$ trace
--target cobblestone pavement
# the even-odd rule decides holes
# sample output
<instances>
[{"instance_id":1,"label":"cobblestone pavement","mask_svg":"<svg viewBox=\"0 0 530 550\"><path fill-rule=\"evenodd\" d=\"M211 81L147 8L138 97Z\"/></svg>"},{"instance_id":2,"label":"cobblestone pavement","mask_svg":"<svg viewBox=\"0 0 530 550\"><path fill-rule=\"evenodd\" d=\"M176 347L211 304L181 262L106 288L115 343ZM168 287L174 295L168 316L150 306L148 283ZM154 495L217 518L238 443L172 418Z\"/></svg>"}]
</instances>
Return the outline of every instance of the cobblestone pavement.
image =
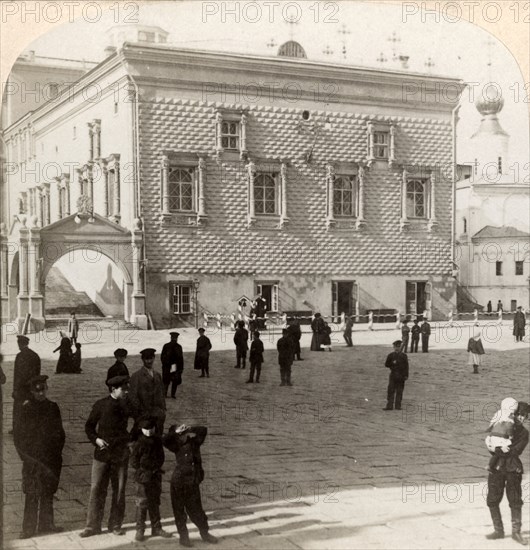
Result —
<instances>
[{"instance_id":1,"label":"cobblestone pavement","mask_svg":"<svg viewBox=\"0 0 530 550\"><path fill-rule=\"evenodd\" d=\"M168 400L168 423L206 423L210 432L202 451L206 477L202 486L203 502L210 519L212 532L221 538L220 548L299 548L314 549L365 548L518 548L513 540L487 541L483 536L492 529L483 493L488 455L483 441L485 428L502 398L509 396L526 401L530 398L528 344L515 344L507 326L497 339L491 336L485 346L488 353L479 376L471 374L464 350L469 334L433 341L431 354L410 354L410 378L406 386L402 411L383 412L388 373L383 366L390 342L400 334L392 329L354 335L354 341L364 343L351 349L337 343L332 353L303 351L304 361L293 363L293 387L279 387L279 373L273 341L267 340L261 384L244 384L248 371L234 370L235 354L230 348L231 337L212 336L215 351L211 357L211 379L199 379L192 367L192 354L186 352L184 378L175 401ZM106 333L97 343L84 345L85 358L82 375L54 375L53 345L32 337L32 347L43 355L43 372L49 375L50 398L60 404L67 436L61 482L55 501L56 523L66 528L66 533L16 541L22 520L21 466L10 436L4 436L4 520L6 548L29 549L175 548L178 539L149 539L144 543L134 543L134 484L130 480L127 492L127 533L124 538L107 534L82 540L77 535L84 526L89 489L92 449L84 433L84 424L93 401L105 395L104 374L111 362L111 350L119 345ZM4 435L11 421L12 361L15 351L13 338L6 343ZM169 502L169 478L173 463L168 452L161 507L165 528L175 533ZM167 332L137 333L138 341L128 347L135 352L149 345L159 348L167 338ZM526 503L523 529L528 536L530 485L527 473L523 483L523 497ZM182 331L186 350L190 350L197 333ZM189 531L196 548L206 548L194 527ZM131 356L127 364L132 372L140 366L139 356ZM509 508L502 502L506 527L509 532ZM522 456L528 473L530 469L528 448ZM303 345L309 344L309 335L304 335Z\"/></svg>"}]
</instances>

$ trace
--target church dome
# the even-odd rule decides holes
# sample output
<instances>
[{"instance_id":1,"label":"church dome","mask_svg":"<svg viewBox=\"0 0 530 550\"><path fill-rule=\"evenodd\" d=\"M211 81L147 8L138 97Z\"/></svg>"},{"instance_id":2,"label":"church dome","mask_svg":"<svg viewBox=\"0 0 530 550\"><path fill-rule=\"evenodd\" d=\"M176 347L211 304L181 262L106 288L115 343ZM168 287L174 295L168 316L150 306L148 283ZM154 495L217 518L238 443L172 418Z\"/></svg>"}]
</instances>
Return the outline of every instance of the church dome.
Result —
<instances>
[{"instance_id":1,"label":"church dome","mask_svg":"<svg viewBox=\"0 0 530 550\"><path fill-rule=\"evenodd\" d=\"M476 100L475 105L480 114L484 116L489 115L495 115L499 113L502 109L504 105L504 100L500 94L498 94L498 90L494 88L494 93L488 94L487 89L485 89L481 96ZM493 98L491 99L489 98L490 94Z\"/></svg>"},{"instance_id":2,"label":"church dome","mask_svg":"<svg viewBox=\"0 0 530 550\"><path fill-rule=\"evenodd\" d=\"M302 47L298 42L294 41L289 41L281 45L278 51L278 56L287 57L307 59L307 55Z\"/></svg>"}]
</instances>

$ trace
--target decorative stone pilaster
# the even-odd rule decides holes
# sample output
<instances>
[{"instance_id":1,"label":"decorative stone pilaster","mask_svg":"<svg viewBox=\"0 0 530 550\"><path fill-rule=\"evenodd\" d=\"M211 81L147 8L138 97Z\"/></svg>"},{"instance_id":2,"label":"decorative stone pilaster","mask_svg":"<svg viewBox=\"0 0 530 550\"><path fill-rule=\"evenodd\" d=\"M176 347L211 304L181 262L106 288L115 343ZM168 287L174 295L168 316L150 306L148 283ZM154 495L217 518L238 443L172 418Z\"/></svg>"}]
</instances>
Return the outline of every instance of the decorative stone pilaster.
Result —
<instances>
[{"instance_id":1,"label":"decorative stone pilaster","mask_svg":"<svg viewBox=\"0 0 530 550\"><path fill-rule=\"evenodd\" d=\"M207 221L207 217L205 205L205 201L204 190L206 175L206 162L203 157L199 157L198 166L197 187L198 185L197 198L198 196L197 205L197 225L202 225Z\"/></svg>"},{"instance_id":2,"label":"decorative stone pilaster","mask_svg":"<svg viewBox=\"0 0 530 550\"><path fill-rule=\"evenodd\" d=\"M253 226L256 221L255 210L254 187L254 183L256 171L256 166L252 161L247 164L248 184L248 208L247 227L249 228Z\"/></svg>"},{"instance_id":3,"label":"decorative stone pilaster","mask_svg":"<svg viewBox=\"0 0 530 550\"><path fill-rule=\"evenodd\" d=\"M438 223L436 217L436 193L435 176L435 172L433 171L430 176L429 184L430 190L430 208L428 226L428 231L432 232L436 231L438 227Z\"/></svg>"},{"instance_id":4,"label":"decorative stone pilaster","mask_svg":"<svg viewBox=\"0 0 530 550\"><path fill-rule=\"evenodd\" d=\"M219 163L223 151L222 140L222 129L223 117L221 113L217 111L216 116L216 158Z\"/></svg>"},{"instance_id":5,"label":"decorative stone pilaster","mask_svg":"<svg viewBox=\"0 0 530 550\"><path fill-rule=\"evenodd\" d=\"M28 271L28 252L29 230L27 227L19 228L19 244L20 244L18 256L19 268L19 292L17 298L17 318L18 326L21 327L25 319L26 314L29 313Z\"/></svg>"},{"instance_id":6,"label":"decorative stone pilaster","mask_svg":"<svg viewBox=\"0 0 530 550\"><path fill-rule=\"evenodd\" d=\"M109 186L108 181L109 177L108 175L107 162L103 159L99 159L99 165L101 170L104 190L103 197L103 214L106 218L110 215L109 200Z\"/></svg>"},{"instance_id":7,"label":"decorative stone pilaster","mask_svg":"<svg viewBox=\"0 0 530 550\"><path fill-rule=\"evenodd\" d=\"M279 228L282 229L289 223L289 218L287 212L287 164L283 161L280 168L280 182L281 204L281 214L280 219Z\"/></svg>"},{"instance_id":8,"label":"decorative stone pilaster","mask_svg":"<svg viewBox=\"0 0 530 550\"><path fill-rule=\"evenodd\" d=\"M404 232L408 230L410 225L407 215L406 201L407 197L407 184L408 172L404 169L402 174L401 189L401 208L400 231Z\"/></svg>"},{"instance_id":9,"label":"decorative stone pilaster","mask_svg":"<svg viewBox=\"0 0 530 550\"><path fill-rule=\"evenodd\" d=\"M390 168L394 167L396 162L395 153L395 127L392 123L390 126L389 135L389 157L388 161L389 165Z\"/></svg>"},{"instance_id":10,"label":"decorative stone pilaster","mask_svg":"<svg viewBox=\"0 0 530 550\"><path fill-rule=\"evenodd\" d=\"M94 143L93 150L93 157L91 157L91 160L95 159L99 159L101 156L101 119L94 119L92 125L93 139Z\"/></svg>"},{"instance_id":11,"label":"decorative stone pilaster","mask_svg":"<svg viewBox=\"0 0 530 550\"><path fill-rule=\"evenodd\" d=\"M141 329L147 329L146 301L145 290L143 287L141 276L141 271L144 267L144 261L142 261L141 254L143 243L143 231L135 229L132 234L131 249L132 253L131 257L132 261L132 278L133 285L131 310L131 322L136 325Z\"/></svg>"},{"instance_id":12,"label":"decorative stone pilaster","mask_svg":"<svg viewBox=\"0 0 530 550\"><path fill-rule=\"evenodd\" d=\"M28 253L28 272L29 294L29 312L31 315L31 328L38 331L43 329L45 324L44 315L44 297L41 291L41 284L40 280L42 264L42 260L40 256L40 229L34 228L29 230Z\"/></svg>"},{"instance_id":13,"label":"decorative stone pilaster","mask_svg":"<svg viewBox=\"0 0 530 550\"><path fill-rule=\"evenodd\" d=\"M37 226L42 228L43 224L44 205L43 188L42 186L37 186L34 191L35 194L36 208Z\"/></svg>"},{"instance_id":14,"label":"decorative stone pilaster","mask_svg":"<svg viewBox=\"0 0 530 550\"><path fill-rule=\"evenodd\" d=\"M245 160L248 154L246 146L246 128L248 120L246 115L242 113L240 123L240 156L241 160Z\"/></svg>"},{"instance_id":15,"label":"decorative stone pilaster","mask_svg":"<svg viewBox=\"0 0 530 550\"><path fill-rule=\"evenodd\" d=\"M358 209L356 222L354 227L358 230L362 230L366 224L364 217L364 186L365 170L363 166L359 166L358 171Z\"/></svg>"},{"instance_id":16,"label":"decorative stone pilaster","mask_svg":"<svg viewBox=\"0 0 530 550\"><path fill-rule=\"evenodd\" d=\"M326 176L327 192L327 205L326 226L328 230L334 227L336 223L334 216L334 206L333 202L334 192L335 168L332 164L328 164L326 168L327 172Z\"/></svg>"},{"instance_id":17,"label":"decorative stone pilaster","mask_svg":"<svg viewBox=\"0 0 530 550\"><path fill-rule=\"evenodd\" d=\"M168 156L164 155L161 160L161 168L162 206L162 215L167 218L171 217L170 216L169 199L169 185L168 181L169 173L169 168L170 164Z\"/></svg>"}]
</instances>

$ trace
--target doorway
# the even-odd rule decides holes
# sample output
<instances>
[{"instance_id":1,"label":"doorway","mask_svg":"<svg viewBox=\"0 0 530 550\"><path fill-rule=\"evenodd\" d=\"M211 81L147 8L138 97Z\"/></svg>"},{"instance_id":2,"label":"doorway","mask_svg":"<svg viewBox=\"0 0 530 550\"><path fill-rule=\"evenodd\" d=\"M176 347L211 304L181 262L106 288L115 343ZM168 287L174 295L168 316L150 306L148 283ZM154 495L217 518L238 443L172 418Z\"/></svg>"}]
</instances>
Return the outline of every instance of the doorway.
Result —
<instances>
[{"instance_id":1,"label":"doorway","mask_svg":"<svg viewBox=\"0 0 530 550\"><path fill-rule=\"evenodd\" d=\"M430 311L431 307L431 283L424 281L406 281L406 313L413 315L422 315L426 311Z\"/></svg>"},{"instance_id":2,"label":"doorway","mask_svg":"<svg viewBox=\"0 0 530 550\"><path fill-rule=\"evenodd\" d=\"M348 316L354 315L356 312L356 306L357 298L356 285L354 281L332 281L332 315L334 319L334 322L338 322L341 314L344 313Z\"/></svg>"}]
</instances>

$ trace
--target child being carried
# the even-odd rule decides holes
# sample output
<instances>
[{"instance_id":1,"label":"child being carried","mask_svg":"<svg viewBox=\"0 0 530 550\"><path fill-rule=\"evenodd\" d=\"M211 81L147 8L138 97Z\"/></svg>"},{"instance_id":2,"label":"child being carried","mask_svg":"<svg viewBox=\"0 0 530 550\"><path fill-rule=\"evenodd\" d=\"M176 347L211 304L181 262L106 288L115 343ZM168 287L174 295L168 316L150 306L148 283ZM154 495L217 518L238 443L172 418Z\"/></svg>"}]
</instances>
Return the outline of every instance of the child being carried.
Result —
<instances>
[{"instance_id":1,"label":"child being carried","mask_svg":"<svg viewBox=\"0 0 530 550\"><path fill-rule=\"evenodd\" d=\"M488 467L488 471L496 471L500 458L509 451L512 441L514 426L514 413L518 404L516 400L512 398L505 398L501 403L501 408L496 412L491 421L488 430L489 433L485 440L486 446L492 455Z\"/></svg>"}]
</instances>

